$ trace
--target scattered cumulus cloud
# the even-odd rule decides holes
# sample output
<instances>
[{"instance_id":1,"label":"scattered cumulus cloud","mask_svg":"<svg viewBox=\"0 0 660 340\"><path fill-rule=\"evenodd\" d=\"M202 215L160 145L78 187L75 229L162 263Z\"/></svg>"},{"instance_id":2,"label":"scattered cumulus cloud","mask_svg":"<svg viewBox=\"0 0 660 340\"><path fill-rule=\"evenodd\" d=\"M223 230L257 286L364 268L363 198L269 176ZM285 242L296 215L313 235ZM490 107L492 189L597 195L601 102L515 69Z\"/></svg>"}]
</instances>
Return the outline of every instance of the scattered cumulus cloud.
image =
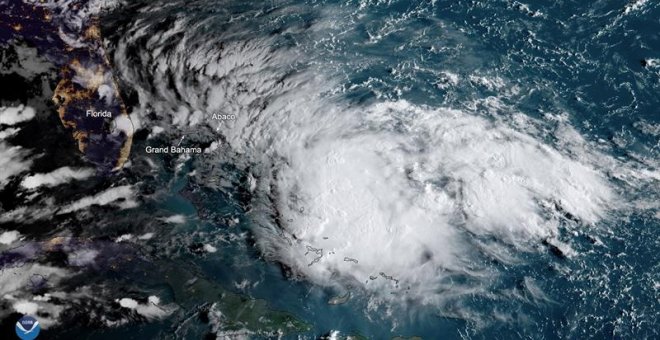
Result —
<instances>
[{"instance_id":1,"label":"scattered cumulus cloud","mask_svg":"<svg viewBox=\"0 0 660 340\"><path fill-rule=\"evenodd\" d=\"M133 239L134 235L132 234L123 234L115 239L115 242L119 243L129 241Z\"/></svg>"},{"instance_id":2,"label":"scattered cumulus cloud","mask_svg":"<svg viewBox=\"0 0 660 340\"><path fill-rule=\"evenodd\" d=\"M10 245L14 243L16 241L20 239L20 234L19 232L14 230L15 231L6 231L1 233L0 236L0 244L6 245Z\"/></svg>"},{"instance_id":3,"label":"scattered cumulus cloud","mask_svg":"<svg viewBox=\"0 0 660 340\"><path fill-rule=\"evenodd\" d=\"M7 184L12 177L24 172L24 171L28 170L32 163L32 160L28 158L29 156L29 152L19 146L13 146L0 141L0 188Z\"/></svg>"},{"instance_id":4,"label":"scattered cumulus cloud","mask_svg":"<svg viewBox=\"0 0 660 340\"><path fill-rule=\"evenodd\" d=\"M8 129L0 130L0 140L3 140L14 135L21 130L18 128L6 128Z\"/></svg>"},{"instance_id":5,"label":"scattered cumulus cloud","mask_svg":"<svg viewBox=\"0 0 660 340\"><path fill-rule=\"evenodd\" d=\"M156 296L149 296L147 302L143 304L131 298L122 298L115 301L123 308L134 310L138 314L143 316L149 319L161 319L170 315L177 307L173 305L160 305L160 299Z\"/></svg>"},{"instance_id":6,"label":"scattered cumulus cloud","mask_svg":"<svg viewBox=\"0 0 660 340\"><path fill-rule=\"evenodd\" d=\"M36 315L36 314L38 310L38 305L37 303L24 300L20 300L16 302L15 302L12 307L18 313L28 315Z\"/></svg>"},{"instance_id":7,"label":"scattered cumulus cloud","mask_svg":"<svg viewBox=\"0 0 660 340\"><path fill-rule=\"evenodd\" d=\"M167 223L177 224L181 224L185 223L186 219L184 215L173 215L166 218L161 218L161 220Z\"/></svg>"},{"instance_id":8,"label":"scattered cumulus cloud","mask_svg":"<svg viewBox=\"0 0 660 340\"><path fill-rule=\"evenodd\" d=\"M71 204L60 212L62 213L67 213L87 208L94 205L107 205L112 203L122 208L129 208L134 207L138 204L134 200L134 192L130 185L122 186L111 188L96 195L83 198Z\"/></svg>"},{"instance_id":9,"label":"scattered cumulus cloud","mask_svg":"<svg viewBox=\"0 0 660 340\"><path fill-rule=\"evenodd\" d=\"M93 249L82 249L75 251L68 254L68 261L69 265L78 267L93 264L95 259L99 252Z\"/></svg>"},{"instance_id":10,"label":"scattered cumulus cloud","mask_svg":"<svg viewBox=\"0 0 660 340\"><path fill-rule=\"evenodd\" d=\"M75 180L80 180L85 179L93 175L94 172L90 169L73 169L69 167L63 167L46 174L37 174L25 177L21 183L21 186L27 189L34 189L41 186L52 187Z\"/></svg>"},{"instance_id":11,"label":"scattered cumulus cloud","mask_svg":"<svg viewBox=\"0 0 660 340\"><path fill-rule=\"evenodd\" d=\"M152 238L153 238L154 234L154 233L149 232L151 233L146 233L142 235L139 236L138 239L143 240L148 240Z\"/></svg>"},{"instance_id":12,"label":"scattered cumulus cloud","mask_svg":"<svg viewBox=\"0 0 660 340\"><path fill-rule=\"evenodd\" d=\"M204 251L208 252L209 253L213 253L217 252L217 248L212 245L209 244L205 244L203 247Z\"/></svg>"},{"instance_id":13,"label":"scattered cumulus cloud","mask_svg":"<svg viewBox=\"0 0 660 340\"><path fill-rule=\"evenodd\" d=\"M35 116L35 110L30 107L26 107L23 105L16 107L0 107L0 124L5 125L14 125L33 119Z\"/></svg>"}]
</instances>

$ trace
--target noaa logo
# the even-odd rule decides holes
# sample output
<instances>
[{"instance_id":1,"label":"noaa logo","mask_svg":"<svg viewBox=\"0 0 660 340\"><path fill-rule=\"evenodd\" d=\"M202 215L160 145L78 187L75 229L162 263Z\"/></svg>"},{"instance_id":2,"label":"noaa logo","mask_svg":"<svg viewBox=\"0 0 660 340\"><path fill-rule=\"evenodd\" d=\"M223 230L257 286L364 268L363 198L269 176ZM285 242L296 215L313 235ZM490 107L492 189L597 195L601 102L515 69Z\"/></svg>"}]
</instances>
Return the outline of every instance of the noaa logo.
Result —
<instances>
[{"instance_id":1,"label":"noaa logo","mask_svg":"<svg viewBox=\"0 0 660 340\"><path fill-rule=\"evenodd\" d=\"M18 337L23 340L30 340L35 339L38 335L40 331L40 326L38 321L34 318L30 316L23 316L16 324L15 330Z\"/></svg>"}]
</instances>

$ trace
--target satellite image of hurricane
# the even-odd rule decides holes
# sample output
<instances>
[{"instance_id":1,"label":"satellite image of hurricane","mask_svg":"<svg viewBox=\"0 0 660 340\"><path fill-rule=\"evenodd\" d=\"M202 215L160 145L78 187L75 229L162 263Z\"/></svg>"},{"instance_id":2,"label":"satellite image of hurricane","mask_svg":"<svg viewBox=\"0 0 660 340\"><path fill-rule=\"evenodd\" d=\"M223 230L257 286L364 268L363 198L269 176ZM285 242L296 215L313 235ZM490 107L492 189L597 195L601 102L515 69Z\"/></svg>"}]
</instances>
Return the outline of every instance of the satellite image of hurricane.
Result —
<instances>
[{"instance_id":1,"label":"satellite image of hurricane","mask_svg":"<svg viewBox=\"0 0 660 340\"><path fill-rule=\"evenodd\" d=\"M73 0L0 0L0 339L410 339L660 339L660 1L650 0Z\"/></svg>"}]
</instances>

